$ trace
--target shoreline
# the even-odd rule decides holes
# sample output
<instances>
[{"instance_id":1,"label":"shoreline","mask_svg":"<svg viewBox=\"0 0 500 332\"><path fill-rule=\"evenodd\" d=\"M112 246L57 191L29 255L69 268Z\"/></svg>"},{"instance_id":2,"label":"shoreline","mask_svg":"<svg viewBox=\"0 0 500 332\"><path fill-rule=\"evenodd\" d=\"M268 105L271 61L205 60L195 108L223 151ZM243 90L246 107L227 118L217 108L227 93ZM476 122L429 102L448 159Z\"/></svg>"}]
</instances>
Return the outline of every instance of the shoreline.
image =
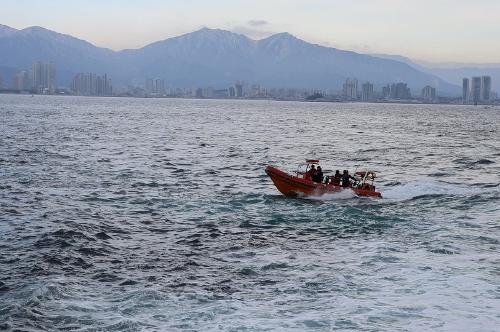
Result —
<instances>
[{"instance_id":1,"label":"shoreline","mask_svg":"<svg viewBox=\"0 0 500 332\"><path fill-rule=\"evenodd\" d=\"M161 97L151 96L138 96L122 95L100 96L75 95L65 94L38 94L22 93L0 91L0 95L7 95L30 96L34 97L36 96L75 97L98 98L123 98L146 99L176 99L199 100L221 100L240 101L238 100L247 101L272 101L314 103L327 103L350 104L392 104L415 105L446 105L469 106L496 106L500 105L500 99L488 104L479 104L475 105L471 104L464 104L456 102L440 102L432 103L415 100L416 101L408 100L391 100L369 101L349 101L326 99L317 100L295 99L265 98L220 98L216 97L208 98L188 97L170 96Z\"/></svg>"}]
</instances>

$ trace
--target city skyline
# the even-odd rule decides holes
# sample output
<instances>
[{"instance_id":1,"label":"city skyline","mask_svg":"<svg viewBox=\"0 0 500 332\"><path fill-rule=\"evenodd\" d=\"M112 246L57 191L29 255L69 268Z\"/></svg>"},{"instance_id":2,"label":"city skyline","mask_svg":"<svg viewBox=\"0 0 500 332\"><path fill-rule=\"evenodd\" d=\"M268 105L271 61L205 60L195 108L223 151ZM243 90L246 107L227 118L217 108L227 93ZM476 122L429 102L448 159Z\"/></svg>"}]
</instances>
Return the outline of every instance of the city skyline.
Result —
<instances>
[{"instance_id":1,"label":"city skyline","mask_svg":"<svg viewBox=\"0 0 500 332\"><path fill-rule=\"evenodd\" d=\"M465 105L470 103L474 104L481 103L489 103L492 98L492 91L491 87L492 81L491 76L475 76L470 79L468 78L463 78L462 89L462 100Z\"/></svg>"},{"instance_id":2,"label":"city skyline","mask_svg":"<svg viewBox=\"0 0 500 332\"><path fill-rule=\"evenodd\" d=\"M103 3L96 1L75 1L71 3L55 0L49 8L43 1L33 1L3 3L0 23L19 29L31 26L42 26L67 33L89 41L98 46L114 49L139 48L151 42L175 36L195 30L204 26L225 29L246 35L254 39L260 39L278 32L287 31L303 39L326 46L366 53L400 54L415 59L436 62L461 62L492 63L499 62L500 44L491 42L492 36L500 34L500 25L494 13L500 11L500 3L490 0L483 0L475 2L443 0L438 3L429 1L407 2L384 0L376 2L360 1L350 5L339 1L317 1L313 3L299 0L262 2L241 1L237 3L219 0L209 3L198 1L182 2L150 0L142 4L114 0ZM90 15L92 24L88 24Z\"/></svg>"},{"instance_id":3,"label":"city skyline","mask_svg":"<svg viewBox=\"0 0 500 332\"><path fill-rule=\"evenodd\" d=\"M158 77L145 79L143 86L131 85L117 93L113 90L111 78L106 74L101 76L94 73L77 73L73 78L70 87L58 87L56 83L56 65L52 62L36 61L29 72L23 69L13 75L11 90L3 88L4 80L0 74L0 90L17 93L56 94L71 94L83 96L113 96L158 97L228 98L294 100L314 100L321 99L328 101L393 102L397 101L435 103L455 103L457 98L451 98L440 99L437 89L429 84L421 88L421 95L412 95L411 91L406 82L395 82L382 86L380 91L375 91L373 82L367 81L360 83L356 77L347 78L342 85L341 90L329 89L293 88L273 87L267 88L259 83L250 83L238 80L232 85L226 88L200 85L189 89L183 89L166 83L165 79ZM494 103L497 96L492 90L492 76L474 76L469 82L469 78L462 78L462 96L461 100L463 104L487 104Z\"/></svg>"}]
</instances>

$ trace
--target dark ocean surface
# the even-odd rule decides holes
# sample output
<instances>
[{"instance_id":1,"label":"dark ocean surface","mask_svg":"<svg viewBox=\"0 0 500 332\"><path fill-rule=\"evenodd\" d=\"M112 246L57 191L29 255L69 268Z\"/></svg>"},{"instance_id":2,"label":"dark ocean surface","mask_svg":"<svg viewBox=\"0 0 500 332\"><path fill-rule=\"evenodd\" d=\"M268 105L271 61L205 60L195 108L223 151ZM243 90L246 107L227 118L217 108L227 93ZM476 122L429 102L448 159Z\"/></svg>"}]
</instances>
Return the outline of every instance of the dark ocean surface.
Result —
<instances>
[{"instance_id":1,"label":"dark ocean surface","mask_svg":"<svg viewBox=\"0 0 500 332\"><path fill-rule=\"evenodd\" d=\"M354 331L498 331L500 324L500 107L313 103L252 101L57 97L0 95L0 330L47 331ZM371 168L379 172L377 189L383 193L383 199L357 198L344 193L313 199L288 199L279 194L263 170L270 163L291 172L306 158L321 158L325 170Z\"/></svg>"}]
</instances>

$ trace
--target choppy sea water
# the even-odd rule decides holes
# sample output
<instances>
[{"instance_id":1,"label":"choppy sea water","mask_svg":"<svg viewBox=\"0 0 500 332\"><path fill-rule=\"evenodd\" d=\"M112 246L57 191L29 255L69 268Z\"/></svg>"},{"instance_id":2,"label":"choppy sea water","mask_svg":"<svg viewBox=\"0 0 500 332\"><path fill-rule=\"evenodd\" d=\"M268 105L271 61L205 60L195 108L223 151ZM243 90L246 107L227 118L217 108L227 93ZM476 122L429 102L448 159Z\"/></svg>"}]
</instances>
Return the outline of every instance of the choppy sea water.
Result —
<instances>
[{"instance_id":1,"label":"choppy sea water","mask_svg":"<svg viewBox=\"0 0 500 332\"><path fill-rule=\"evenodd\" d=\"M96 331L274 331L388 330L495 331L500 323L500 107L311 103L290 102L7 96L0 97L0 330L50 331L57 330ZM379 172L378 190L382 191L383 199L358 198L343 194L311 199L287 199L279 194L263 171L268 163L292 172L305 157L322 159L325 170L371 167Z\"/></svg>"}]
</instances>

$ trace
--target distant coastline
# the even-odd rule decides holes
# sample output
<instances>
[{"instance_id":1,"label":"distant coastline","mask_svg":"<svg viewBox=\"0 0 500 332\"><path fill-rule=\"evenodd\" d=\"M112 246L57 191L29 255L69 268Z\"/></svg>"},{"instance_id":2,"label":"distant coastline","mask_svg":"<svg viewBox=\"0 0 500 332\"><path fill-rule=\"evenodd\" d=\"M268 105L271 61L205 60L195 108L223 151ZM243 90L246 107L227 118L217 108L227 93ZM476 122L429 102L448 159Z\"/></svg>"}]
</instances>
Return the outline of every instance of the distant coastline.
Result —
<instances>
[{"instance_id":1,"label":"distant coastline","mask_svg":"<svg viewBox=\"0 0 500 332\"><path fill-rule=\"evenodd\" d=\"M98 96L86 96L70 94L54 94L50 95L46 94L34 94L8 90L0 90L0 95L36 96L51 97L73 97L96 98L121 98L146 99L174 99L197 100L217 100L240 101L265 101L288 102L315 103L349 104L390 104L413 105L447 105L470 106L496 106L500 105L500 101L498 100L489 104L479 104L475 105L471 104L463 104L461 98L452 98L438 102L426 102L419 100L390 100L368 101L353 101L328 99L310 100L303 99L257 98L231 98L213 97L209 98L203 97L195 97L191 96L187 97L173 96L157 97L159 96L146 96L120 95Z\"/></svg>"}]
</instances>

